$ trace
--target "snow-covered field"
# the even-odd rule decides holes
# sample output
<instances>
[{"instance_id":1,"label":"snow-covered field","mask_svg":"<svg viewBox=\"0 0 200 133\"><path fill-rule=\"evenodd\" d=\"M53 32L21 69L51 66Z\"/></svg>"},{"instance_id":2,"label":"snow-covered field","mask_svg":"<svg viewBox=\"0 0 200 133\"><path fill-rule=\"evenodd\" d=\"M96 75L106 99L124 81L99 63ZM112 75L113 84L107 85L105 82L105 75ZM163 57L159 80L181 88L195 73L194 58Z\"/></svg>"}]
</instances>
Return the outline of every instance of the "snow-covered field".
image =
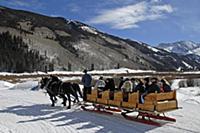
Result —
<instances>
[{"instance_id":1,"label":"snow-covered field","mask_svg":"<svg viewBox=\"0 0 200 133\"><path fill-rule=\"evenodd\" d=\"M49 97L44 93L40 90L33 90L34 87L37 86L38 81L24 81L26 82L12 84L4 81L0 81L0 133L86 133L84 132L93 133L144 133L142 132L157 133L161 132L164 133L199 133L200 131L200 89L199 87L185 88L177 88L177 82L181 80L176 80L173 85L177 89L177 94L179 106L184 108L171 112L167 113L168 116L175 117L177 120L177 122L169 122L163 123L163 126L159 127L151 126L126 120L122 118L115 116L110 116L102 115L83 111L77 106L73 106L71 110L67 110L60 105L61 101L57 101L56 107L51 107L50 104Z\"/></svg>"}]
</instances>

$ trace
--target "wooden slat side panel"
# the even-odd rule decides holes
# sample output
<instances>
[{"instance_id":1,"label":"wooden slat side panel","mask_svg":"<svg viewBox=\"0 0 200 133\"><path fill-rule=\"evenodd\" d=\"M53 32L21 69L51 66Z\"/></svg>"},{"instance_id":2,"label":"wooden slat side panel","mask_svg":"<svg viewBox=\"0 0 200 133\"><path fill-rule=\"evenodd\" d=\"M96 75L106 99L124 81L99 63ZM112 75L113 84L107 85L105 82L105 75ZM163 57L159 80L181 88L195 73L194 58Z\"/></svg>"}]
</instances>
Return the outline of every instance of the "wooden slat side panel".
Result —
<instances>
[{"instance_id":1,"label":"wooden slat side panel","mask_svg":"<svg viewBox=\"0 0 200 133\"><path fill-rule=\"evenodd\" d=\"M106 99L97 98L97 103L103 104L107 105L108 104L108 100Z\"/></svg>"},{"instance_id":2,"label":"wooden slat side panel","mask_svg":"<svg viewBox=\"0 0 200 133\"><path fill-rule=\"evenodd\" d=\"M144 99L150 101L155 101L156 99L156 97L157 93L149 93L151 94L147 94Z\"/></svg>"},{"instance_id":3,"label":"wooden slat side panel","mask_svg":"<svg viewBox=\"0 0 200 133\"><path fill-rule=\"evenodd\" d=\"M97 97L92 95L87 94L87 101L94 102L96 102Z\"/></svg>"},{"instance_id":4,"label":"wooden slat side panel","mask_svg":"<svg viewBox=\"0 0 200 133\"><path fill-rule=\"evenodd\" d=\"M177 101L175 100L170 100L172 101L160 102L156 105L156 111L161 112L169 110L176 109L177 107Z\"/></svg>"},{"instance_id":5,"label":"wooden slat side panel","mask_svg":"<svg viewBox=\"0 0 200 133\"><path fill-rule=\"evenodd\" d=\"M102 94L102 99L107 99L108 101L109 97L109 91L104 91Z\"/></svg>"},{"instance_id":6,"label":"wooden slat side panel","mask_svg":"<svg viewBox=\"0 0 200 133\"><path fill-rule=\"evenodd\" d=\"M109 99L108 104L114 106L121 107L121 101L118 101L110 100Z\"/></svg>"},{"instance_id":7,"label":"wooden slat side panel","mask_svg":"<svg viewBox=\"0 0 200 133\"><path fill-rule=\"evenodd\" d=\"M141 110L152 111L153 113L154 109L154 105L150 104L138 104L138 109Z\"/></svg>"},{"instance_id":8,"label":"wooden slat side panel","mask_svg":"<svg viewBox=\"0 0 200 133\"><path fill-rule=\"evenodd\" d=\"M123 99L123 93L121 92L115 92L114 95L114 101L122 101Z\"/></svg>"},{"instance_id":9,"label":"wooden slat side panel","mask_svg":"<svg viewBox=\"0 0 200 133\"><path fill-rule=\"evenodd\" d=\"M174 92L172 91L173 92L162 93L158 93L157 95L157 99L158 101L165 100L170 100L174 99Z\"/></svg>"},{"instance_id":10,"label":"wooden slat side panel","mask_svg":"<svg viewBox=\"0 0 200 133\"><path fill-rule=\"evenodd\" d=\"M139 103L139 93L135 92L137 93L129 93L129 97L128 102Z\"/></svg>"},{"instance_id":11,"label":"wooden slat side panel","mask_svg":"<svg viewBox=\"0 0 200 133\"><path fill-rule=\"evenodd\" d=\"M122 102L122 107L127 108L131 108L132 109L137 107L137 103L124 102Z\"/></svg>"},{"instance_id":12,"label":"wooden slat side panel","mask_svg":"<svg viewBox=\"0 0 200 133\"><path fill-rule=\"evenodd\" d=\"M97 97L98 93L98 90L97 89L93 89L91 93L91 95L93 95Z\"/></svg>"}]
</instances>

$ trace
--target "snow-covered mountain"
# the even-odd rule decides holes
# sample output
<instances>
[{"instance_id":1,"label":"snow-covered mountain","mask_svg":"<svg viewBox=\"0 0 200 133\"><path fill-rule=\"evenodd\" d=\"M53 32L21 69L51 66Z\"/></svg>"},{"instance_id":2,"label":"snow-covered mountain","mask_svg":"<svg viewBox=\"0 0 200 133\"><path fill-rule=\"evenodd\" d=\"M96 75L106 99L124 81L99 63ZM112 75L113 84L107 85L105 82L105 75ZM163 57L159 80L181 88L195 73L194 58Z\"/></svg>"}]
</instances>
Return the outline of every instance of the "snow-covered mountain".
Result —
<instances>
[{"instance_id":1,"label":"snow-covered mountain","mask_svg":"<svg viewBox=\"0 0 200 133\"><path fill-rule=\"evenodd\" d=\"M38 51L40 55L47 57L54 65L54 70L83 70L84 68L105 69L111 69L115 68L124 67L133 69L154 70L161 71L188 70L200 69L200 63L184 55L178 55L149 45L144 43L127 39L120 38L115 36L104 33L86 24L77 21L65 19L60 17L51 17L38 14L26 11L12 9L4 7L0 7L0 33L8 31L13 35L21 37L26 44L28 44L29 49ZM1 68L1 62L0 65Z\"/></svg>"},{"instance_id":2,"label":"snow-covered mountain","mask_svg":"<svg viewBox=\"0 0 200 133\"><path fill-rule=\"evenodd\" d=\"M162 48L168 51L184 55L193 54L200 55L200 43L196 43L192 41L177 41L179 42L169 43L162 43L157 46L160 48Z\"/></svg>"}]
</instances>

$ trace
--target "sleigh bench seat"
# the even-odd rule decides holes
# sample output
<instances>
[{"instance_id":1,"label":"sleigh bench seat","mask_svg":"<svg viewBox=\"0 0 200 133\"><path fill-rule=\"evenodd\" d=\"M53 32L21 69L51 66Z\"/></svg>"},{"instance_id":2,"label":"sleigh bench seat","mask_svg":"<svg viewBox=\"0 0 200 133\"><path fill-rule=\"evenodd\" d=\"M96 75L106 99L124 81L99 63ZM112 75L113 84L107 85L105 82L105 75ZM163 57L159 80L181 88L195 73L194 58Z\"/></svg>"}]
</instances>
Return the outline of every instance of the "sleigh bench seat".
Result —
<instances>
[{"instance_id":1,"label":"sleigh bench seat","mask_svg":"<svg viewBox=\"0 0 200 133\"><path fill-rule=\"evenodd\" d=\"M145 95L145 99L144 104L140 104L139 102L138 106L138 109L141 110L152 111L163 112L176 109L179 107L177 107L178 105L176 97L176 91L170 91L172 92L159 93L155 92L157 93L151 93L146 96Z\"/></svg>"},{"instance_id":2,"label":"sleigh bench seat","mask_svg":"<svg viewBox=\"0 0 200 133\"><path fill-rule=\"evenodd\" d=\"M127 101L122 101L122 106L121 104L122 108L128 108L132 109L137 108L137 104L139 103L139 92L134 92L136 93L129 93L128 96L128 101L126 102Z\"/></svg>"},{"instance_id":3,"label":"sleigh bench seat","mask_svg":"<svg viewBox=\"0 0 200 133\"><path fill-rule=\"evenodd\" d=\"M121 107L121 104L123 100L123 93L120 91L116 92L114 94L114 99L112 100L108 100L108 104L111 106L114 106Z\"/></svg>"},{"instance_id":4,"label":"sleigh bench seat","mask_svg":"<svg viewBox=\"0 0 200 133\"><path fill-rule=\"evenodd\" d=\"M97 103L103 104L107 105L108 103L109 98L110 96L110 92L108 91L102 91L104 92L99 92L101 93L100 97L97 98Z\"/></svg>"},{"instance_id":5,"label":"sleigh bench seat","mask_svg":"<svg viewBox=\"0 0 200 133\"><path fill-rule=\"evenodd\" d=\"M92 102L96 102L98 94L98 90L97 89L93 89L91 92L91 94L87 94L87 101Z\"/></svg>"}]
</instances>

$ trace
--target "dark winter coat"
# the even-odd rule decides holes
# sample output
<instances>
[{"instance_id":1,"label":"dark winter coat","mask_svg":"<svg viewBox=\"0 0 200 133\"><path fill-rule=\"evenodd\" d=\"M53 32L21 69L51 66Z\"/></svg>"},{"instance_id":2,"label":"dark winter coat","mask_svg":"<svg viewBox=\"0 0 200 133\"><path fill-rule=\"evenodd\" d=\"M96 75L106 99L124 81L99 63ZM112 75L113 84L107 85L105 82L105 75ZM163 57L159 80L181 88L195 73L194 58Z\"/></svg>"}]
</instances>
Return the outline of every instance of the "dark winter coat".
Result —
<instances>
[{"instance_id":1,"label":"dark winter coat","mask_svg":"<svg viewBox=\"0 0 200 133\"><path fill-rule=\"evenodd\" d=\"M139 91L139 93L144 93L145 91L145 89L144 84L140 83L135 87L135 91Z\"/></svg>"},{"instance_id":2,"label":"dark winter coat","mask_svg":"<svg viewBox=\"0 0 200 133\"><path fill-rule=\"evenodd\" d=\"M82 82L85 88L86 87L91 87L92 78L91 75L87 74L84 74L82 77Z\"/></svg>"},{"instance_id":3,"label":"dark winter coat","mask_svg":"<svg viewBox=\"0 0 200 133\"><path fill-rule=\"evenodd\" d=\"M111 79L107 79L106 82L105 90L107 90L114 91L115 89L115 85L114 80L110 78Z\"/></svg>"},{"instance_id":4,"label":"dark winter coat","mask_svg":"<svg viewBox=\"0 0 200 133\"><path fill-rule=\"evenodd\" d=\"M167 84L163 84L163 88L164 92L170 92L171 91L171 87Z\"/></svg>"},{"instance_id":5,"label":"dark winter coat","mask_svg":"<svg viewBox=\"0 0 200 133\"><path fill-rule=\"evenodd\" d=\"M160 93L160 88L156 83L152 83L149 87L147 92L150 93L155 93L157 90L157 93Z\"/></svg>"},{"instance_id":6,"label":"dark winter coat","mask_svg":"<svg viewBox=\"0 0 200 133\"><path fill-rule=\"evenodd\" d=\"M119 84L118 89L121 90L121 88L125 81L123 80L121 80Z\"/></svg>"}]
</instances>

